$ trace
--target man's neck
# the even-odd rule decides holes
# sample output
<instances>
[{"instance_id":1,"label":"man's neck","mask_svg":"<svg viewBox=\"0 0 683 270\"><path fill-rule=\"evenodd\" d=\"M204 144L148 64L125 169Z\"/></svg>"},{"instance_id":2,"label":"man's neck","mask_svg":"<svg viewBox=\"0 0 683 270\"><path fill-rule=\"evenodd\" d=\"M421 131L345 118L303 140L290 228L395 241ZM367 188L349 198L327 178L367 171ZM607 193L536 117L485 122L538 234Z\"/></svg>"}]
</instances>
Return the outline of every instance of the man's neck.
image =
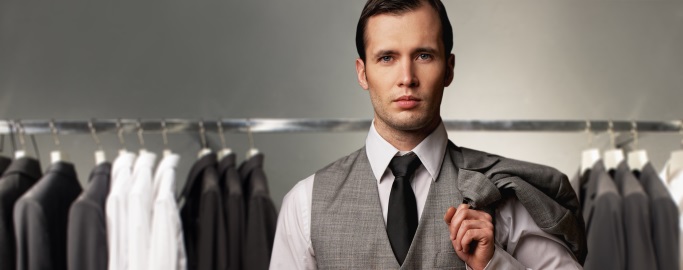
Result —
<instances>
[{"instance_id":1,"label":"man's neck","mask_svg":"<svg viewBox=\"0 0 683 270\"><path fill-rule=\"evenodd\" d=\"M437 128L441 122L441 118L439 116L431 123L422 128L415 130L401 130L395 129L387 125L383 122L375 119L374 124L378 134L390 144L400 151L411 151Z\"/></svg>"}]
</instances>

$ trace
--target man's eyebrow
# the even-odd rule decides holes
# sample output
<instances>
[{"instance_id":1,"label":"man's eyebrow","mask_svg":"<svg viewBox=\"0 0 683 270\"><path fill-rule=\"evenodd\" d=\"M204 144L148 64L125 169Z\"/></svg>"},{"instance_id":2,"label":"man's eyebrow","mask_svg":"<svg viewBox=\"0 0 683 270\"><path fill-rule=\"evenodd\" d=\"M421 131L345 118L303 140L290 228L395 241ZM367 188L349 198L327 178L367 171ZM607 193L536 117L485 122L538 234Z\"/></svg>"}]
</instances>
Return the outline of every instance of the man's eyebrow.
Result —
<instances>
[{"instance_id":1,"label":"man's eyebrow","mask_svg":"<svg viewBox=\"0 0 683 270\"><path fill-rule=\"evenodd\" d=\"M437 52L437 50L433 48L429 47L420 47L415 50L415 53L425 53L436 54Z\"/></svg>"},{"instance_id":2,"label":"man's eyebrow","mask_svg":"<svg viewBox=\"0 0 683 270\"><path fill-rule=\"evenodd\" d=\"M381 50L374 54L374 57L377 58L388 55L393 55L397 54L397 52L393 50Z\"/></svg>"}]
</instances>

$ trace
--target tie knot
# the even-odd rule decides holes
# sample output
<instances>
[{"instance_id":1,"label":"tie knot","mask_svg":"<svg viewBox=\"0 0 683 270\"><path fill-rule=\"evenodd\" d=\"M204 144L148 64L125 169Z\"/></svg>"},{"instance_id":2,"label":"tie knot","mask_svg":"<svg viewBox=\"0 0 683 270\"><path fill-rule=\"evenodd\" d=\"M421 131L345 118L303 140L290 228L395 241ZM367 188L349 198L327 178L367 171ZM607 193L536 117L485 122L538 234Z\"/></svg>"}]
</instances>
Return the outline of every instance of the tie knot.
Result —
<instances>
[{"instance_id":1,"label":"tie knot","mask_svg":"<svg viewBox=\"0 0 683 270\"><path fill-rule=\"evenodd\" d=\"M404 177L412 175L418 167L422 164L418 156L412 153L401 156L396 156L390 161L389 167L392 172L396 178L400 177Z\"/></svg>"}]
</instances>

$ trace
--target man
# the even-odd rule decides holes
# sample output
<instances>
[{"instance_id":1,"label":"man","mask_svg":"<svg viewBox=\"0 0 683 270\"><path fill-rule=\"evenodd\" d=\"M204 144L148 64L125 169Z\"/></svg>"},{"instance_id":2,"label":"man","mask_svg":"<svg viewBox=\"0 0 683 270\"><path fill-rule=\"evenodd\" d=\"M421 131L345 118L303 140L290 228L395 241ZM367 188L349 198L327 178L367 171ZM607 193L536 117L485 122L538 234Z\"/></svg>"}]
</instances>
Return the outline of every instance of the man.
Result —
<instances>
[{"instance_id":1,"label":"man","mask_svg":"<svg viewBox=\"0 0 683 270\"><path fill-rule=\"evenodd\" d=\"M579 269L585 256L585 236L576 197L565 176L552 168L508 159L456 146L449 141L439 112L444 89L452 82L455 58L450 52L452 48L452 30L443 5L439 0L369 0L363 10L357 29L356 40L359 57L355 62L359 85L369 92L375 114L365 147L333 163L298 183L284 198L279 218L270 269L430 269L434 268L473 269Z\"/></svg>"}]
</instances>

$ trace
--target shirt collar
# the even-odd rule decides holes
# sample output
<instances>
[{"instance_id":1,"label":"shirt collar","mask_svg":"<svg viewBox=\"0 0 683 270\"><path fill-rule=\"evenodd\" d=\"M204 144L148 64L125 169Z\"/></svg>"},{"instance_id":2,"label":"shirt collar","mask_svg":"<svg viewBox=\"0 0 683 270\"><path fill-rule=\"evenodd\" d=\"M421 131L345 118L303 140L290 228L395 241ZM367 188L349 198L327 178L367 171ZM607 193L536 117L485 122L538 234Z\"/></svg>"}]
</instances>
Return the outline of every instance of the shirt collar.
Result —
<instances>
[{"instance_id":1,"label":"shirt collar","mask_svg":"<svg viewBox=\"0 0 683 270\"><path fill-rule=\"evenodd\" d=\"M448 135L442 122L438 127L411 151L417 155L433 180L436 180L440 171L446 149L448 142ZM366 139L366 153L371 166L372 171L378 182L380 181L382 176L386 170L392 158L397 155L400 151L389 143L382 137L377 132L373 121Z\"/></svg>"}]
</instances>

